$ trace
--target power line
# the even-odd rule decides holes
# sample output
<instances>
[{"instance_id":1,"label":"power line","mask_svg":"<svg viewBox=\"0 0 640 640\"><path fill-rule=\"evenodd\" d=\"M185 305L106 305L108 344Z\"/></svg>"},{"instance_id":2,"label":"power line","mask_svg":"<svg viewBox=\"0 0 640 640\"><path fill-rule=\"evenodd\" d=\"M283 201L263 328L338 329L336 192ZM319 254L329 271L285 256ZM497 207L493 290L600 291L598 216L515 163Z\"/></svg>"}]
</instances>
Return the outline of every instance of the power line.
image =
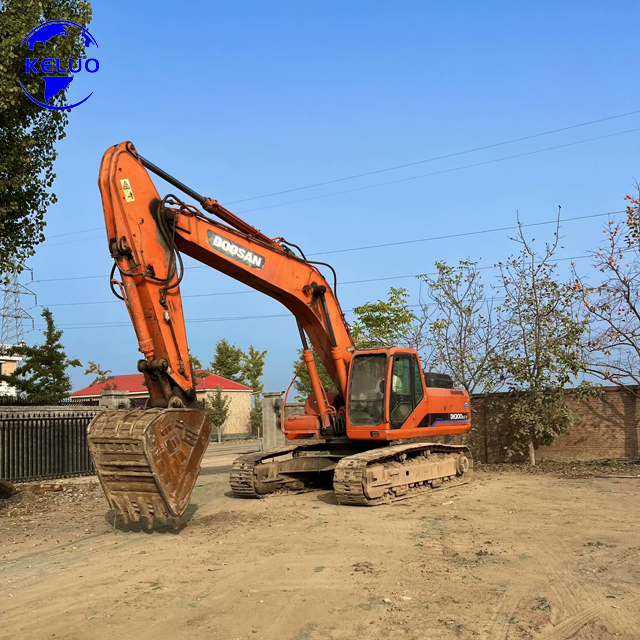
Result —
<instances>
[{"instance_id":1,"label":"power line","mask_svg":"<svg viewBox=\"0 0 640 640\"><path fill-rule=\"evenodd\" d=\"M333 192L316 196L243 210L237 213L242 214L249 212L257 211L322 199L329 197L362 191L401 183L423 178L436 176L471 168L493 164L509 160L533 155L559 149L636 132L640 131L640 127L628 130L614 133L565 144L503 157L438 171L399 179L340 191Z\"/></svg>"},{"instance_id":2,"label":"power line","mask_svg":"<svg viewBox=\"0 0 640 640\"><path fill-rule=\"evenodd\" d=\"M517 225L502 227L465 232L434 237L386 243L341 249L322 252L309 253L310 256L324 255L334 253L341 253L408 244L415 243L456 238L496 232L514 230L518 229ZM101 275L79 276L35 280L34 283L69 281L103 278L107 278L108 274ZM625 212L620 210L582 216L578 216L564 219L560 223L615 215ZM553 220L523 224L522 227L531 227L558 223L556 217ZM188 270L207 268L206 265L199 266L185 267Z\"/></svg>"},{"instance_id":3,"label":"power line","mask_svg":"<svg viewBox=\"0 0 640 640\"><path fill-rule=\"evenodd\" d=\"M214 322L242 321L247 320L282 318L291 318L294 316L290 313L283 313L279 314L266 314L247 316L235 316L221 317L203 318L185 319L185 324L190 324ZM108 323L104 323L87 323L72 325L60 325L58 328L68 330L91 328L89 329L131 327L131 322L114 322ZM435 306L435 303L422 303L406 305L407 308L420 308L424 307ZM504 300L504 297L494 297L482 298L482 303L498 300ZM344 313L353 313L355 308L344 310Z\"/></svg>"},{"instance_id":4,"label":"power line","mask_svg":"<svg viewBox=\"0 0 640 640\"><path fill-rule=\"evenodd\" d=\"M185 324L189 324L213 322L221 322L292 317L292 313L284 313L280 314L266 314L247 316L237 316L206 318L185 319ZM132 326L130 322L116 322L86 323L71 325L60 325L60 329L105 328L115 328ZM364 283L406 278L414 278L439 275L436 271L431 273L413 274L342 282L340 285ZM199 297L253 293L261 293L256 291L243 291L241 292L233 292L205 294L200 294L181 297ZM557 258L552 262L569 261L593 257L589 254L584 255ZM434 303L422 303L418 304L407 305L408 308L427 307L436 305ZM477 270L499 269L500 265L488 265L481 267L476 267ZM504 297L494 297L483 298L483 303L491 301L504 300ZM344 314L354 312L355 308L344 310ZM71 304L102 304L100 303L67 303ZM624 254L630 250L623 250ZM56 305L41 305L45 306L58 306Z\"/></svg>"},{"instance_id":5,"label":"power line","mask_svg":"<svg viewBox=\"0 0 640 640\"><path fill-rule=\"evenodd\" d=\"M450 158L533 139L612 120L638 114L640 110L603 118L535 134L465 150L421 160L353 175L298 187L228 202L224 205L241 203L299 191L369 176L400 169Z\"/></svg>"},{"instance_id":6,"label":"power line","mask_svg":"<svg viewBox=\"0 0 640 640\"><path fill-rule=\"evenodd\" d=\"M55 238L86 233L96 231L104 231L104 225L103 227L99 227L76 231L59 234L51 235L47 236L47 238Z\"/></svg>"},{"instance_id":7,"label":"power line","mask_svg":"<svg viewBox=\"0 0 640 640\"><path fill-rule=\"evenodd\" d=\"M404 279L438 275L437 272L410 274L395 276L388 276L382 277L339 282L340 287L341 286ZM181 295L182 299L193 298L213 297L234 295L257 294L262 293L254 290L243 291L217 292L202 294L195 294ZM45 307L74 306L96 305L105 304L120 304L119 300L113 298L112 300L59 303L35 305ZM588 254L578 256L574 256L562 258L557 258L554 262L583 259L592 257ZM478 270L498 269L498 265L489 265L475 268Z\"/></svg>"},{"instance_id":8,"label":"power line","mask_svg":"<svg viewBox=\"0 0 640 640\"><path fill-rule=\"evenodd\" d=\"M213 322L238 321L287 317L292 317L292 313L284 313L282 314L267 314L247 316L236 316L209 318L203 318L185 319L185 324ZM84 323L73 325L61 325L60 328L65 329L90 328L114 328L131 326L131 322L115 322ZM415 274L351 281L340 283L341 285L362 283L413 277L414 278L439 275L436 271L431 273ZM553 260L553 262L570 261L593 257L586 253L585 255L560 258ZM422 304L407 305L408 308L413 308L427 306L434 306L435 303L420 303ZM191 296L182 296L185 297L199 297L221 295L229 295L224 293L214 293L212 294L202 294ZM477 270L497 269L501 265L487 265L489 266L476 267ZM504 297L494 297L484 298L483 302L499 300L504 300ZM256 291L247 291L243 292L228 292L232 294L245 293L260 293ZM345 310L345 313L349 313L354 312L355 308ZM84 303L67 303L70 304L86 304ZM88 304L101 304L99 303L85 303ZM42 305L45 306L56 306L54 305Z\"/></svg>"},{"instance_id":9,"label":"power line","mask_svg":"<svg viewBox=\"0 0 640 640\"><path fill-rule=\"evenodd\" d=\"M392 246L396 246L424 242L478 235L495 232L516 230L520 227L517 225L513 225L504 227L451 234L440 236L394 242L375 245L370 245L312 253L307 254L310 256L324 255L372 249ZM561 223L573 221L613 215L625 212L622 211L614 211L605 213L561 219ZM522 224L521 227L526 228L553 224L557 224L557 219L533 223Z\"/></svg>"},{"instance_id":10,"label":"power line","mask_svg":"<svg viewBox=\"0 0 640 640\"><path fill-rule=\"evenodd\" d=\"M75 244L79 242L83 242L96 240L101 239L106 240L106 237L103 231L103 233L99 235L81 239L66 240L61 242L51 243L43 246L47 248L68 244Z\"/></svg>"},{"instance_id":11,"label":"power line","mask_svg":"<svg viewBox=\"0 0 640 640\"><path fill-rule=\"evenodd\" d=\"M509 140L433 157L421 160L353 175L298 187L223 203L225 205L236 204L299 191L369 176L391 171L459 156L503 146L550 135L625 117L639 114L640 110L629 112L560 128ZM49 239L98 231L103 231L104 227L96 227L87 229L46 236ZM595 140L600 138L595 138L583 142ZM580 144L580 142L571 144ZM252 211L257 209L249 209Z\"/></svg>"}]
</instances>

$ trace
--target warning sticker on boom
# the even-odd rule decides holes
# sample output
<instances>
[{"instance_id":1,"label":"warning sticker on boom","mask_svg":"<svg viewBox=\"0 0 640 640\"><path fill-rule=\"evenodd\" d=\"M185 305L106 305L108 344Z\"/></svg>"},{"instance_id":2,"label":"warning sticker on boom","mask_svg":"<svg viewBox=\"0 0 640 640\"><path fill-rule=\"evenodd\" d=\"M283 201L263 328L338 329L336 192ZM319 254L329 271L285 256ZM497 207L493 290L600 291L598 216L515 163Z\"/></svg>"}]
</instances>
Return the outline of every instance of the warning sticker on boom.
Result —
<instances>
[{"instance_id":1,"label":"warning sticker on boom","mask_svg":"<svg viewBox=\"0 0 640 640\"><path fill-rule=\"evenodd\" d=\"M127 202L131 202L135 200L132 189L130 183L128 179L120 180L124 196Z\"/></svg>"},{"instance_id":2,"label":"warning sticker on boom","mask_svg":"<svg viewBox=\"0 0 640 640\"><path fill-rule=\"evenodd\" d=\"M208 242L212 248L236 261L252 268L261 270L264 266L266 260L264 256L260 255L225 238L209 230L208 229L207 234Z\"/></svg>"}]
</instances>

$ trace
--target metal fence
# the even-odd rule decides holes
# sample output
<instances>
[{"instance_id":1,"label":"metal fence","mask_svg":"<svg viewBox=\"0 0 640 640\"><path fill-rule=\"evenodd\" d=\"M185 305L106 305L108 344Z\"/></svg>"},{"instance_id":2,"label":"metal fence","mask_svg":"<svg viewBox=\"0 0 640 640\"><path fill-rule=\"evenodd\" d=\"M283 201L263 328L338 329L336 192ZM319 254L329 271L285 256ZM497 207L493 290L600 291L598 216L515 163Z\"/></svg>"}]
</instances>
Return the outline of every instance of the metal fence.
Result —
<instances>
[{"instance_id":1,"label":"metal fence","mask_svg":"<svg viewBox=\"0 0 640 640\"><path fill-rule=\"evenodd\" d=\"M20 397L8 395L0 395L0 407L14 407L19 406L24 407L51 406L51 403L45 403L37 401L31 401ZM95 407L99 406L99 399L83 398L72 398L70 397L63 400L59 403L59 406L67 407L74 406L88 406Z\"/></svg>"},{"instance_id":2,"label":"metal fence","mask_svg":"<svg viewBox=\"0 0 640 640\"><path fill-rule=\"evenodd\" d=\"M50 413L42 416L24 416L20 415L0 417L0 478L15 481L21 481L87 475L95 473L87 442L87 427L93 416L54 415Z\"/></svg>"}]
</instances>

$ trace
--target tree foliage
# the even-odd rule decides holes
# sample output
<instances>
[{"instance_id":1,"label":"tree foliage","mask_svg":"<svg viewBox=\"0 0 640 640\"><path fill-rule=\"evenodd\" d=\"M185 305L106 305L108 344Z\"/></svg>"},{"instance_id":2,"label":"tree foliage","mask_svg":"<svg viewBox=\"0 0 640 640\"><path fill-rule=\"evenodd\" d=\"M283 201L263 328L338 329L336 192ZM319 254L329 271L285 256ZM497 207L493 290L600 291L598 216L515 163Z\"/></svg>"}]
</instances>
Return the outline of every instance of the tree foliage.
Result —
<instances>
[{"instance_id":1,"label":"tree foliage","mask_svg":"<svg viewBox=\"0 0 640 640\"><path fill-rule=\"evenodd\" d=\"M87 369L84 371L84 375L89 375L94 376L89 386L97 384L105 383L103 389L106 390L117 389L117 385L110 381L115 380L111 370L102 369L102 367L96 362L89 360Z\"/></svg>"},{"instance_id":2,"label":"tree foliage","mask_svg":"<svg viewBox=\"0 0 640 640\"><path fill-rule=\"evenodd\" d=\"M601 277L601 282L590 286L587 279L579 276L573 264L574 286L593 322L592 331L585 343L589 359L588 371L603 380L626 388L637 394L640 383L640 194L635 197L627 195L625 199L628 203L624 222L609 221L604 231L606 242L596 251L592 253L592 266Z\"/></svg>"},{"instance_id":3,"label":"tree foliage","mask_svg":"<svg viewBox=\"0 0 640 640\"><path fill-rule=\"evenodd\" d=\"M417 317L408 306L409 291L403 288L395 288L391 287L386 301L380 300L355 307L353 311L356 317L352 327L352 338L357 348L367 348L397 346L409 346L419 349L421 343L419 339L421 326Z\"/></svg>"},{"instance_id":4,"label":"tree foliage","mask_svg":"<svg viewBox=\"0 0 640 640\"><path fill-rule=\"evenodd\" d=\"M212 371L216 374L239 383L249 385L252 389L252 405L249 422L253 433L259 434L262 424L262 411L261 398L264 388L261 381L264 369L267 351L260 351L251 344L247 353L238 347L229 343L226 339L221 339L216 346L214 358L210 365Z\"/></svg>"},{"instance_id":5,"label":"tree foliage","mask_svg":"<svg viewBox=\"0 0 640 640\"><path fill-rule=\"evenodd\" d=\"M264 386L261 381L263 373L267 351L260 351L256 349L251 345L247 353L244 358L242 368L244 378L247 383L253 390L254 396L260 396L264 390Z\"/></svg>"},{"instance_id":6,"label":"tree foliage","mask_svg":"<svg viewBox=\"0 0 640 640\"><path fill-rule=\"evenodd\" d=\"M195 381L197 387L197 381L206 378L210 374L209 370L204 368L199 358L195 355L189 349L189 363L191 371L191 374Z\"/></svg>"},{"instance_id":7,"label":"tree foliage","mask_svg":"<svg viewBox=\"0 0 640 640\"><path fill-rule=\"evenodd\" d=\"M23 39L37 25L48 20L69 20L86 27L91 18L90 2L82 0L6 0L0 4L0 273L20 272L26 259L34 255L34 247L44 240L44 216L48 207L57 201L51 189L55 177L53 166L56 157L55 144L65 136L64 130L68 123L68 111L44 109L33 102L22 90L20 81L32 95L43 97L44 82L38 75L25 72L25 60L21 46ZM55 37L44 43L36 43L32 57L65 59L83 57L85 46L79 29L69 28L69 37ZM53 104L65 104L66 89L53 98Z\"/></svg>"},{"instance_id":8,"label":"tree foliage","mask_svg":"<svg viewBox=\"0 0 640 640\"><path fill-rule=\"evenodd\" d=\"M391 287L386 301L380 300L358 306L353 311L356 317L351 330L351 334L356 348L370 348L392 346L407 346L420 350L424 343L423 329L427 319L419 319L410 309L408 305L409 292L405 289ZM293 365L294 376L297 371L299 373L294 383L297 401L304 401L312 392L309 374L303 359L302 349L298 349L298 356ZM313 350L314 360L322 385L326 392L337 392L336 386L321 361L317 353Z\"/></svg>"},{"instance_id":9,"label":"tree foliage","mask_svg":"<svg viewBox=\"0 0 640 640\"><path fill-rule=\"evenodd\" d=\"M251 409L250 414L250 419L249 421L252 434L260 438L262 433L263 417L261 399L260 395L256 396L254 394L254 404Z\"/></svg>"},{"instance_id":10,"label":"tree foliage","mask_svg":"<svg viewBox=\"0 0 640 640\"><path fill-rule=\"evenodd\" d=\"M585 367L581 349L581 341L589 323L580 312L574 287L559 282L556 276L556 265L553 261L558 247L560 216L552 242L548 243L540 254L533 247L534 240L525 239L520 222L518 236L514 239L521 247L520 252L499 265L501 283L505 298L502 308L506 324L502 370L513 397L511 407L516 439L514 444L515 450L528 451L530 463L535 465L535 447L550 444L556 436L564 432L574 419L574 414L565 405L566 385L575 381Z\"/></svg>"},{"instance_id":11,"label":"tree foliage","mask_svg":"<svg viewBox=\"0 0 640 640\"><path fill-rule=\"evenodd\" d=\"M248 384L253 389L252 400L252 406L250 414L250 426L253 434L260 436L262 425L262 394L264 390L264 386L261 381L263 373L267 351L260 351L256 349L251 345L246 356L243 367L245 378Z\"/></svg>"},{"instance_id":12,"label":"tree foliage","mask_svg":"<svg viewBox=\"0 0 640 640\"><path fill-rule=\"evenodd\" d=\"M293 374L297 376L294 382L293 387L296 392L295 401L306 401L307 397L312 393L312 389L308 370L303 358L303 349L298 349L298 357L293 364ZM312 350L316 367L321 383L326 392L328 393L337 391L335 384L329 375L316 352Z\"/></svg>"},{"instance_id":13,"label":"tree foliage","mask_svg":"<svg viewBox=\"0 0 640 640\"><path fill-rule=\"evenodd\" d=\"M214 358L210 365L211 372L241 384L248 384L256 394L262 394L264 386L261 382L267 351L256 350L252 344L247 353L235 345L231 345L226 339L221 339L216 345Z\"/></svg>"},{"instance_id":14,"label":"tree foliage","mask_svg":"<svg viewBox=\"0 0 640 640\"><path fill-rule=\"evenodd\" d=\"M245 379L244 364L246 357L245 353L239 347L232 345L225 339L221 339L216 345L214 359L210 364L210 368L212 372L223 377L241 384L245 384Z\"/></svg>"},{"instance_id":15,"label":"tree foliage","mask_svg":"<svg viewBox=\"0 0 640 640\"><path fill-rule=\"evenodd\" d=\"M428 297L432 300L435 310L428 313L430 318L427 324L431 361L436 370L443 370L451 376L455 384L463 387L471 394L480 391L489 393L501 385L498 360L503 344L505 326L500 313L486 297L477 262L462 259L456 268L443 262L436 262L437 277L425 275L419 277L428 287Z\"/></svg>"},{"instance_id":16,"label":"tree foliage","mask_svg":"<svg viewBox=\"0 0 640 640\"><path fill-rule=\"evenodd\" d=\"M55 405L67 397L72 388L70 379L66 371L68 367L77 367L82 366L78 360L67 358L64 348L60 340L63 334L61 330L56 329L51 311L46 308L41 312L47 326L44 332L45 341L43 345L29 346L22 344L3 348L3 353L12 356L18 356L23 359L14 373L7 375L0 375L0 379L16 389L18 395L28 401L40 404L50 404Z\"/></svg>"},{"instance_id":17,"label":"tree foliage","mask_svg":"<svg viewBox=\"0 0 640 640\"><path fill-rule=\"evenodd\" d=\"M230 399L224 395L219 385L213 393L208 396L205 405L210 416L213 426L218 429L218 438L221 442L221 431L229 415L229 409Z\"/></svg>"}]
</instances>

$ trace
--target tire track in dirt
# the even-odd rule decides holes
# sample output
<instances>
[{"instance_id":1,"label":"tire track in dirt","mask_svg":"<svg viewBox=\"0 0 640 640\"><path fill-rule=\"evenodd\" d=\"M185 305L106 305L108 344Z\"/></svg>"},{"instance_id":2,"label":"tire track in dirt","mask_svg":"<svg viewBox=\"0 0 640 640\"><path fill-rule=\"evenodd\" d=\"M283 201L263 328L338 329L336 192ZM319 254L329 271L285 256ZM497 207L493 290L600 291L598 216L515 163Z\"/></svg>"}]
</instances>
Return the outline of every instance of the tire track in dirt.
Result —
<instances>
[{"instance_id":1,"label":"tire track in dirt","mask_svg":"<svg viewBox=\"0 0 640 640\"><path fill-rule=\"evenodd\" d=\"M618 628L624 631L630 639L638 637L638 629L637 624L634 624L634 617L638 621L640 621L640 617L632 611L626 610L623 612L616 608L612 611L617 623Z\"/></svg>"},{"instance_id":2,"label":"tire track in dirt","mask_svg":"<svg viewBox=\"0 0 640 640\"><path fill-rule=\"evenodd\" d=\"M543 632L535 637L539 640L568 640L587 624L597 619L604 623L606 621L598 616L603 612L609 610L614 613L614 617L617 618L615 622L619 622L621 613L620 609L614 609L622 604L627 606L638 605L640 599L636 597L623 600L617 605L614 605L609 602L602 602L591 606L585 609L580 613L565 620L552 629ZM625 631L631 630L630 640L637 638L637 629L631 628L625 620L622 625L613 625L619 628L623 626ZM612 629L607 629L608 633L613 636Z\"/></svg>"},{"instance_id":3,"label":"tire track in dirt","mask_svg":"<svg viewBox=\"0 0 640 640\"><path fill-rule=\"evenodd\" d=\"M637 598L625 599L614 605L606 596L603 586L584 579L580 570L572 571L567 565L568 559L577 560L576 554L567 543L559 541L553 549L549 549L545 554L548 582L557 599L556 604L570 615L551 628L547 629L537 636L541 640L565 640L573 636L586 625L598 619L612 636L614 628L621 631L631 640L638 637L637 631L628 620L629 612L618 607L625 603L637 602ZM545 538L539 537L540 543ZM550 569L554 566L559 568Z\"/></svg>"},{"instance_id":4,"label":"tire track in dirt","mask_svg":"<svg viewBox=\"0 0 640 640\"><path fill-rule=\"evenodd\" d=\"M557 613L562 618L551 628L551 632L560 625L567 625L572 628L577 624L586 625L592 618L583 612L598 612L612 606L603 593L584 580L580 573L566 565L577 556L572 548L562 541L557 541L554 547L550 547L548 543L551 536L544 530L540 528L531 531L532 537L530 543L533 553L538 552L541 559L536 562L535 567L538 577L530 574L523 577L528 580L529 584L516 589L512 594L507 594L494 616L488 632L484 637L488 640L508 640L511 621L516 614L527 594L531 596L548 590L552 596L553 608L551 613ZM584 617L586 622L579 623Z\"/></svg>"},{"instance_id":5,"label":"tire track in dirt","mask_svg":"<svg viewBox=\"0 0 640 640\"><path fill-rule=\"evenodd\" d=\"M510 621L513 617L521 602L530 590L530 587L525 586L517 589L502 600L493 618L490 628L484 635L485 640L506 640L509 631Z\"/></svg>"}]
</instances>

